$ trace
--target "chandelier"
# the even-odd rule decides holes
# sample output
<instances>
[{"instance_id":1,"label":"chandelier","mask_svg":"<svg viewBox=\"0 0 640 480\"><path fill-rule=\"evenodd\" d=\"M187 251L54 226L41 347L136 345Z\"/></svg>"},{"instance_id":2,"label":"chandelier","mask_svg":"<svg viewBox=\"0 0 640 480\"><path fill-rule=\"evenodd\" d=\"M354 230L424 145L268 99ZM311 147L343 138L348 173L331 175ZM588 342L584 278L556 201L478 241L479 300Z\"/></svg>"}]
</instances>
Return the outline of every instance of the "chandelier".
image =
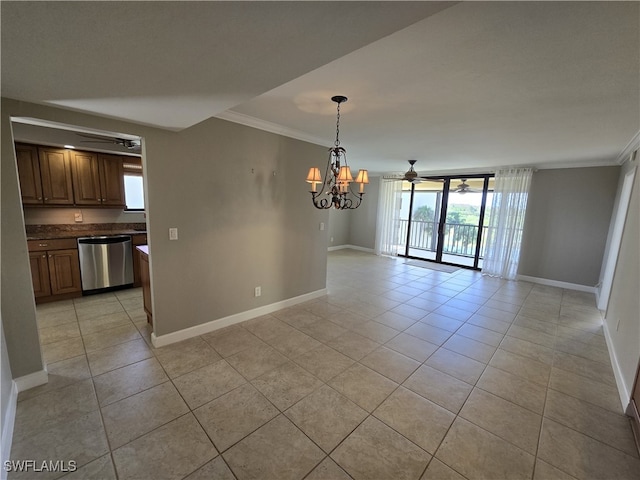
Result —
<instances>
[{"instance_id":1,"label":"chandelier","mask_svg":"<svg viewBox=\"0 0 640 480\"><path fill-rule=\"evenodd\" d=\"M337 103L336 139L333 146L329 150L329 156L323 181L318 167L310 168L306 181L311 184L311 193L314 206L319 209L326 209L333 208L341 210L346 209L356 209L361 204L364 193L364 185L369 183L367 170L360 169L355 180L359 185L359 192L353 192L350 185L354 181L350 169L347 164L346 151L340 144L339 136L340 104L348 101L346 96L335 96L330 99ZM320 189L317 188L318 184L322 185Z\"/></svg>"}]
</instances>

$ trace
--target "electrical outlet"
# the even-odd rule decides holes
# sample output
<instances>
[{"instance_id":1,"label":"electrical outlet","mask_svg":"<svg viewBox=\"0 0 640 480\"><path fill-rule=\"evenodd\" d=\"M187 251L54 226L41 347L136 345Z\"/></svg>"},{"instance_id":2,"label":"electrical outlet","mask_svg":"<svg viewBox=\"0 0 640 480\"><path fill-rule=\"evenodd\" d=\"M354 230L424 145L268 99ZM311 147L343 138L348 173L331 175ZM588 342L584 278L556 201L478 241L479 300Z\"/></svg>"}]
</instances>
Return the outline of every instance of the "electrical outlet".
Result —
<instances>
[{"instance_id":1,"label":"electrical outlet","mask_svg":"<svg viewBox=\"0 0 640 480\"><path fill-rule=\"evenodd\" d=\"M334 241L334 237L330 237L330 242L333 243Z\"/></svg>"},{"instance_id":2,"label":"electrical outlet","mask_svg":"<svg viewBox=\"0 0 640 480\"><path fill-rule=\"evenodd\" d=\"M325 229L325 225L324 222L321 222L319 225L319 230L323 231Z\"/></svg>"},{"instance_id":3,"label":"electrical outlet","mask_svg":"<svg viewBox=\"0 0 640 480\"><path fill-rule=\"evenodd\" d=\"M261 295L261 286L257 286L256 288L255 286L254 295L256 297L260 297Z\"/></svg>"},{"instance_id":4,"label":"electrical outlet","mask_svg":"<svg viewBox=\"0 0 640 480\"><path fill-rule=\"evenodd\" d=\"M169 228L169 240L178 240L178 229L176 228Z\"/></svg>"},{"instance_id":5,"label":"electrical outlet","mask_svg":"<svg viewBox=\"0 0 640 480\"><path fill-rule=\"evenodd\" d=\"M81 211L74 213L74 219L76 223L80 223L83 222L83 215Z\"/></svg>"}]
</instances>

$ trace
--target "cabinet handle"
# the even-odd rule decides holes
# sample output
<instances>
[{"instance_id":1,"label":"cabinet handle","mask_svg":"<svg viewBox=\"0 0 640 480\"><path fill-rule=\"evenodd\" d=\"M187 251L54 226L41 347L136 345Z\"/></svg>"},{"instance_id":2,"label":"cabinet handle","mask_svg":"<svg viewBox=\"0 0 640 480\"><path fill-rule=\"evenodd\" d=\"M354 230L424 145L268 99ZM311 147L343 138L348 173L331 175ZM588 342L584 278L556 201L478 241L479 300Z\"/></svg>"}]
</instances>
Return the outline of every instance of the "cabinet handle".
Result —
<instances>
[{"instance_id":1,"label":"cabinet handle","mask_svg":"<svg viewBox=\"0 0 640 480\"><path fill-rule=\"evenodd\" d=\"M47 201L50 199L46 197L45 196L44 200Z\"/></svg>"},{"instance_id":2,"label":"cabinet handle","mask_svg":"<svg viewBox=\"0 0 640 480\"><path fill-rule=\"evenodd\" d=\"M42 200L42 197L39 197L36 199L41 200Z\"/></svg>"},{"instance_id":3,"label":"cabinet handle","mask_svg":"<svg viewBox=\"0 0 640 480\"><path fill-rule=\"evenodd\" d=\"M52 255L50 253L49 258L52 258Z\"/></svg>"},{"instance_id":4,"label":"cabinet handle","mask_svg":"<svg viewBox=\"0 0 640 480\"><path fill-rule=\"evenodd\" d=\"M40 242L39 247L46 247L49 245L46 243L41 243Z\"/></svg>"},{"instance_id":5,"label":"cabinet handle","mask_svg":"<svg viewBox=\"0 0 640 480\"><path fill-rule=\"evenodd\" d=\"M46 254L41 256L43 257L41 258L46 258L47 257Z\"/></svg>"}]
</instances>

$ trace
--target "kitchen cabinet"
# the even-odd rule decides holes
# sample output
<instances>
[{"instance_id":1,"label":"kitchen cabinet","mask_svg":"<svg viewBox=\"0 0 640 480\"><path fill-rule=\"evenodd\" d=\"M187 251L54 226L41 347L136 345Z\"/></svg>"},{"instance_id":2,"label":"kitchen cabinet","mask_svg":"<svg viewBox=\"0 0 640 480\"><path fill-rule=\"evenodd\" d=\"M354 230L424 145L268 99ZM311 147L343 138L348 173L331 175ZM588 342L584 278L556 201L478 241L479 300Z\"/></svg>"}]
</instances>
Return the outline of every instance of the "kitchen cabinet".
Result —
<instances>
[{"instance_id":1,"label":"kitchen cabinet","mask_svg":"<svg viewBox=\"0 0 640 480\"><path fill-rule=\"evenodd\" d=\"M51 291L47 252L29 252L31 273L34 293L35 298L46 297L51 295Z\"/></svg>"},{"instance_id":2,"label":"kitchen cabinet","mask_svg":"<svg viewBox=\"0 0 640 480\"><path fill-rule=\"evenodd\" d=\"M50 147L37 147L29 145L16 144L16 156L23 204L29 205L74 205L70 155L67 150Z\"/></svg>"},{"instance_id":3,"label":"kitchen cabinet","mask_svg":"<svg viewBox=\"0 0 640 480\"><path fill-rule=\"evenodd\" d=\"M43 204L42 185L37 147L29 145L16 144L16 155L22 201L24 205Z\"/></svg>"},{"instance_id":4,"label":"kitchen cabinet","mask_svg":"<svg viewBox=\"0 0 640 480\"><path fill-rule=\"evenodd\" d=\"M110 206L125 207L124 185L123 158L119 156L72 150L70 154L73 171L73 180L75 204L86 206Z\"/></svg>"},{"instance_id":5,"label":"kitchen cabinet","mask_svg":"<svg viewBox=\"0 0 640 480\"><path fill-rule=\"evenodd\" d=\"M147 234L133 234L132 237L133 261L134 279L134 287L139 287L143 284L141 282L140 269L140 260L139 251L135 248L139 245L147 245Z\"/></svg>"},{"instance_id":6,"label":"kitchen cabinet","mask_svg":"<svg viewBox=\"0 0 640 480\"><path fill-rule=\"evenodd\" d=\"M145 244L140 246L136 247L138 251L140 271L140 275L143 292L143 304L149 325L153 325L152 320L151 294L150 285L150 276L149 261L148 248Z\"/></svg>"},{"instance_id":7,"label":"kitchen cabinet","mask_svg":"<svg viewBox=\"0 0 640 480\"><path fill-rule=\"evenodd\" d=\"M28 242L32 281L36 303L40 303L81 296L82 292L79 261L76 239L57 239L55 240L32 240Z\"/></svg>"}]
</instances>

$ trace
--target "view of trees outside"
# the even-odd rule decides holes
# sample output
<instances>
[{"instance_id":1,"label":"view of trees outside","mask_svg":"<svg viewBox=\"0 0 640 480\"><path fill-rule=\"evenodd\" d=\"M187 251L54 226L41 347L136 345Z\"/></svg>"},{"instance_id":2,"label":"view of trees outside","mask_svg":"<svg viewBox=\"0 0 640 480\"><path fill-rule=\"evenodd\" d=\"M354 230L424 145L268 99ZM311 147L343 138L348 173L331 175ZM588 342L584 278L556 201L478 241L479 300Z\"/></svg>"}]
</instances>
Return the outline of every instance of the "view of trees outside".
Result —
<instances>
[{"instance_id":1,"label":"view of trees outside","mask_svg":"<svg viewBox=\"0 0 640 480\"><path fill-rule=\"evenodd\" d=\"M445 252L469 255L474 254L480 216L480 209L482 198L482 194L478 192L468 192L463 194L451 192L448 198L444 245ZM441 197L438 192L416 190L414 197L411 247L435 250L435 237L437 230L436 225L438 221L439 204ZM408 220L409 207L411 191L403 191L402 198L401 219ZM489 217L492 193L488 192L487 205L485 215L485 226Z\"/></svg>"}]
</instances>

